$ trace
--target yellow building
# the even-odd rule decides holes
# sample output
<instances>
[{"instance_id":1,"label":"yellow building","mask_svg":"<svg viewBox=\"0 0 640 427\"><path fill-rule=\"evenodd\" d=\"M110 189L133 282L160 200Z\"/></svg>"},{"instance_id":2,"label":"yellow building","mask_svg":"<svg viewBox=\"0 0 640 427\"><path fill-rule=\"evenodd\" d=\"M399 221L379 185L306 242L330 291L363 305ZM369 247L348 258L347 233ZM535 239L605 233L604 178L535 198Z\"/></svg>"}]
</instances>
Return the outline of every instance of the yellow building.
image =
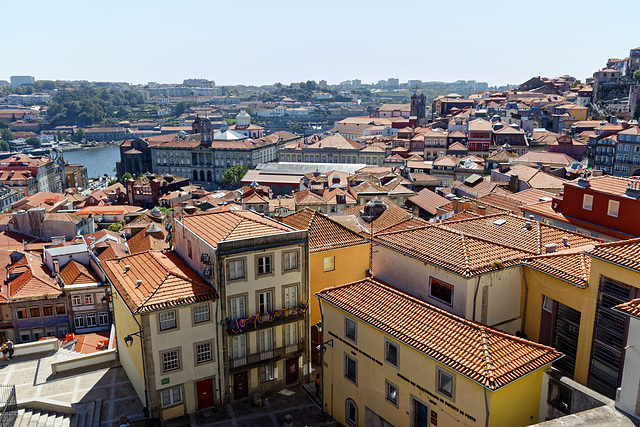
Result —
<instances>
[{"instance_id":1,"label":"yellow building","mask_svg":"<svg viewBox=\"0 0 640 427\"><path fill-rule=\"evenodd\" d=\"M218 297L216 291L208 285L175 254L151 251L104 262L103 269L111 284L115 327L120 361L141 400L149 410L151 416L170 419L213 406L220 400L220 389L218 385L218 362L220 358L216 336L216 324L214 315Z\"/></svg>"},{"instance_id":2,"label":"yellow building","mask_svg":"<svg viewBox=\"0 0 640 427\"><path fill-rule=\"evenodd\" d=\"M309 253L310 283L311 295L326 288L366 278L369 267L369 245L366 239L320 213L308 208L283 218L284 223L300 230L309 230ZM316 325L321 319L319 302L314 298L310 305L310 318L312 345L313 350L319 344L320 336ZM319 363L318 354L314 351L314 362Z\"/></svg>"},{"instance_id":3,"label":"yellow building","mask_svg":"<svg viewBox=\"0 0 640 427\"><path fill-rule=\"evenodd\" d=\"M628 320L622 313L613 311L612 307L640 296L640 238L626 241L590 245L563 253L550 254L531 258L524 264L521 309L523 316L523 331L529 339L551 346L564 353L565 357L555 365L563 374L613 399L621 381L622 364L626 343L625 330Z\"/></svg>"},{"instance_id":4,"label":"yellow building","mask_svg":"<svg viewBox=\"0 0 640 427\"><path fill-rule=\"evenodd\" d=\"M323 409L341 424L354 426L379 425L411 426L416 425L458 426L523 426L538 422L544 370L561 357L560 353L549 347L524 340L454 315L374 279L363 280L324 290L316 294L321 302L323 321Z\"/></svg>"}]
</instances>

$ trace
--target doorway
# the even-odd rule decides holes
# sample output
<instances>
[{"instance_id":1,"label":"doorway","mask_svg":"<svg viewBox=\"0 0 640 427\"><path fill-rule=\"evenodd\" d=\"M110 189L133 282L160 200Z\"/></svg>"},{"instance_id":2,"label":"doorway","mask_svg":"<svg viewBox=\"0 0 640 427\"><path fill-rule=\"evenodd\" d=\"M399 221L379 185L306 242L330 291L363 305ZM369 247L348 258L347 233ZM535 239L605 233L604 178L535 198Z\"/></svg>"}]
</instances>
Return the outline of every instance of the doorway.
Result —
<instances>
[{"instance_id":1,"label":"doorway","mask_svg":"<svg viewBox=\"0 0 640 427\"><path fill-rule=\"evenodd\" d=\"M198 410L200 410L214 406L214 402L213 379L211 378L196 382L197 396Z\"/></svg>"},{"instance_id":2,"label":"doorway","mask_svg":"<svg viewBox=\"0 0 640 427\"><path fill-rule=\"evenodd\" d=\"M234 382L234 399L236 400L244 398L248 396L248 372L246 371L235 373L233 378Z\"/></svg>"},{"instance_id":3,"label":"doorway","mask_svg":"<svg viewBox=\"0 0 640 427\"><path fill-rule=\"evenodd\" d=\"M298 358L293 358L295 359L290 359L285 361L286 369L286 385L295 384L298 382Z\"/></svg>"}]
</instances>

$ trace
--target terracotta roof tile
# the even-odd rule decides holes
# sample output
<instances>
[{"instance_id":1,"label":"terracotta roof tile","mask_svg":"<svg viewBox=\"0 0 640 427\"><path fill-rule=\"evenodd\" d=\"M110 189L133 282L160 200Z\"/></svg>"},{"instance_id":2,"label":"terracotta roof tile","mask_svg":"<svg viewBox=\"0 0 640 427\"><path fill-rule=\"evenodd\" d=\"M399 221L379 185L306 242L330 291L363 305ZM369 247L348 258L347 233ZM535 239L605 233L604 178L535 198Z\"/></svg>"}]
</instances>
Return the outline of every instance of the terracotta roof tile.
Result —
<instances>
[{"instance_id":1,"label":"terracotta roof tile","mask_svg":"<svg viewBox=\"0 0 640 427\"><path fill-rule=\"evenodd\" d=\"M588 253L592 257L613 263L622 267L640 272L640 238L630 239L630 240L607 243L597 245L593 250Z\"/></svg>"},{"instance_id":2,"label":"terracotta roof tile","mask_svg":"<svg viewBox=\"0 0 640 427\"><path fill-rule=\"evenodd\" d=\"M380 330L385 334L398 340L442 364L469 378L490 390L496 390L562 357L561 353L549 347L522 339L462 318L438 308L374 279L366 279L353 283L323 290L315 295L324 301Z\"/></svg>"},{"instance_id":3,"label":"terracotta roof tile","mask_svg":"<svg viewBox=\"0 0 640 427\"><path fill-rule=\"evenodd\" d=\"M373 229L374 233L390 227L413 217L410 213L400 207L396 204L385 198L380 199L388 206L383 213L372 221ZM370 224L360 218L364 211L364 205L360 205L344 209L342 213L346 215L354 215L358 220L363 231L368 235Z\"/></svg>"},{"instance_id":4,"label":"terracotta roof tile","mask_svg":"<svg viewBox=\"0 0 640 427\"><path fill-rule=\"evenodd\" d=\"M617 310L624 312L624 313L635 317L640 318L640 298L638 298L618 305L613 308Z\"/></svg>"},{"instance_id":5,"label":"terracotta roof tile","mask_svg":"<svg viewBox=\"0 0 640 427\"><path fill-rule=\"evenodd\" d=\"M594 245L588 245L574 250L569 250L561 252L537 256L526 260L526 265L532 268L545 273L579 287L584 288L588 286L590 273L591 257L585 254L586 251L593 249Z\"/></svg>"},{"instance_id":6,"label":"terracotta roof tile","mask_svg":"<svg viewBox=\"0 0 640 427\"><path fill-rule=\"evenodd\" d=\"M349 229L312 209L306 208L303 210L289 215L281 219L283 223L301 230L309 230L309 242L310 252L315 252L363 244L367 244L367 240Z\"/></svg>"},{"instance_id":7,"label":"terracotta roof tile","mask_svg":"<svg viewBox=\"0 0 640 427\"><path fill-rule=\"evenodd\" d=\"M61 295L62 291L48 268L42 262L41 258L32 255L28 253L22 253L23 257L13 265L17 264L22 268L18 269L7 269L7 272L17 273L20 274L8 283L8 288L9 300L21 300L40 299L45 295L57 297Z\"/></svg>"},{"instance_id":8,"label":"terracotta roof tile","mask_svg":"<svg viewBox=\"0 0 640 427\"><path fill-rule=\"evenodd\" d=\"M423 189L415 195L408 198L407 200L412 203L419 207L427 212L432 215L436 215L437 211L437 208L441 207L451 202L447 199L426 188Z\"/></svg>"},{"instance_id":9,"label":"terracotta roof tile","mask_svg":"<svg viewBox=\"0 0 640 427\"><path fill-rule=\"evenodd\" d=\"M218 298L216 291L205 282L173 252L164 252L150 251L125 257L120 260L109 260L104 262L104 271L132 313L145 312L202 301ZM125 265L129 265L129 270L125 271ZM142 282L137 286L137 280Z\"/></svg>"},{"instance_id":10,"label":"terracotta roof tile","mask_svg":"<svg viewBox=\"0 0 640 427\"><path fill-rule=\"evenodd\" d=\"M70 260L60 271L60 275L65 285L94 283L99 283L102 281L94 275L95 274L82 264L74 260Z\"/></svg>"}]
</instances>

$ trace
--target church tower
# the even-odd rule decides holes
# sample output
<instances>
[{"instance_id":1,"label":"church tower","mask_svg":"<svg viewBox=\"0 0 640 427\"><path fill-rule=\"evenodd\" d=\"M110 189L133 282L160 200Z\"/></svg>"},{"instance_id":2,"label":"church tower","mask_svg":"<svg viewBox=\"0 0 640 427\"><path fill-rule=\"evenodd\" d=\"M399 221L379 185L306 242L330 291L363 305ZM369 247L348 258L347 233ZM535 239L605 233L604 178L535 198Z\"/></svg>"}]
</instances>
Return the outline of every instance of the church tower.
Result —
<instances>
[{"instance_id":1,"label":"church tower","mask_svg":"<svg viewBox=\"0 0 640 427\"><path fill-rule=\"evenodd\" d=\"M417 117L418 121L425 118L426 114L426 98L423 92L419 96L417 93L417 88L418 87L414 88L414 93L411 97L411 106L410 115Z\"/></svg>"},{"instance_id":2,"label":"church tower","mask_svg":"<svg viewBox=\"0 0 640 427\"><path fill-rule=\"evenodd\" d=\"M206 118L201 119L201 145L209 147L211 146L213 139L213 133L211 121L208 117L204 117Z\"/></svg>"}]
</instances>

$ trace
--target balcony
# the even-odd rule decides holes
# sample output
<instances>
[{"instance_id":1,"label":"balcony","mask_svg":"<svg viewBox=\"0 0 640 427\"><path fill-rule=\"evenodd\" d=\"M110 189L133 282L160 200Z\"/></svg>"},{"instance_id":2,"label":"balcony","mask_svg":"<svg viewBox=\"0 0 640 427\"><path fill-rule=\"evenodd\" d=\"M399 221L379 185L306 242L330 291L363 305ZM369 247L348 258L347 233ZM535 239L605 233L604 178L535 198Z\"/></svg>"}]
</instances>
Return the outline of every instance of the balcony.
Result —
<instances>
[{"instance_id":1,"label":"balcony","mask_svg":"<svg viewBox=\"0 0 640 427\"><path fill-rule=\"evenodd\" d=\"M263 329L287 323L303 320L305 316L308 307L308 303L301 303L298 306L279 310L262 315L256 315L245 318L241 318L236 320L226 319L227 332L230 334L244 333Z\"/></svg>"},{"instance_id":2,"label":"balcony","mask_svg":"<svg viewBox=\"0 0 640 427\"><path fill-rule=\"evenodd\" d=\"M245 356L236 358L230 357L229 362L230 370L233 371L248 369L264 363L272 362L286 357L295 355L304 352L306 345L304 341L298 342L300 343L280 347L265 351L252 353Z\"/></svg>"}]
</instances>

